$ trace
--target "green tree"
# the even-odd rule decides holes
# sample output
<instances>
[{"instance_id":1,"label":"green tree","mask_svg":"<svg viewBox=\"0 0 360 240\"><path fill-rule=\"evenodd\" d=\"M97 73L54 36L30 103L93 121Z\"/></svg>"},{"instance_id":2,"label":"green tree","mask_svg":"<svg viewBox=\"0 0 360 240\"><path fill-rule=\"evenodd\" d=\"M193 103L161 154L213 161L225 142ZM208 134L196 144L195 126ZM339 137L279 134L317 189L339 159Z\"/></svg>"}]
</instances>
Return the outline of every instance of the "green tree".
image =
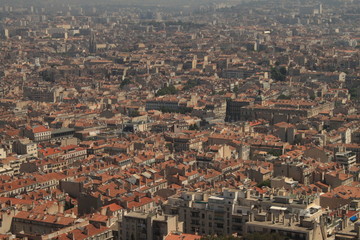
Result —
<instances>
[{"instance_id":1,"label":"green tree","mask_svg":"<svg viewBox=\"0 0 360 240\"><path fill-rule=\"evenodd\" d=\"M287 95L282 94L276 99L283 100L290 100L291 98L291 96L287 96Z\"/></svg>"},{"instance_id":2,"label":"green tree","mask_svg":"<svg viewBox=\"0 0 360 240\"><path fill-rule=\"evenodd\" d=\"M356 86L354 87L353 87L349 89L349 93L351 98L351 100L359 100L360 98L360 86Z\"/></svg>"},{"instance_id":3,"label":"green tree","mask_svg":"<svg viewBox=\"0 0 360 240\"><path fill-rule=\"evenodd\" d=\"M164 87L158 90L155 95L158 96L169 95L173 95L177 93L178 92L174 85L169 85L168 87Z\"/></svg>"},{"instance_id":4,"label":"green tree","mask_svg":"<svg viewBox=\"0 0 360 240\"><path fill-rule=\"evenodd\" d=\"M193 88L197 86L201 85L201 80L199 79L191 79L187 81L183 89L184 91L185 89L185 91Z\"/></svg>"},{"instance_id":5,"label":"green tree","mask_svg":"<svg viewBox=\"0 0 360 240\"><path fill-rule=\"evenodd\" d=\"M138 110L132 110L134 111L130 111L128 115L130 116L128 117L136 117L140 116L140 114Z\"/></svg>"},{"instance_id":6,"label":"green tree","mask_svg":"<svg viewBox=\"0 0 360 240\"><path fill-rule=\"evenodd\" d=\"M131 83L131 81L127 78L123 80L120 85L120 89L123 89L123 87Z\"/></svg>"},{"instance_id":7,"label":"green tree","mask_svg":"<svg viewBox=\"0 0 360 240\"><path fill-rule=\"evenodd\" d=\"M166 143L165 146L167 149L172 150L173 146L172 143Z\"/></svg>"},{"instance_id":8,"label":"green tree","mask_svg":"<svg viewBox=\"0 0 360 240\"><path fill-rule=\"evenodd\" d=\"M221 95L225 95L226 93L226 91L222 90L221 90L216 94Z\"/></svg>"},{"instance_id":9,"label":"green tree","mask_svg":"<svg viewBox=\"0 0 360 240\"><path fill-rule=\"evenodd\" d=\"M47 70L46 70L40 73L40 74L42 77L44 81L50 82L54 82L55 80L55 71L53 69L49 69Z\"/></svg>"},{"instance_id":10,"label":"green tree","mask_svg":"<svg viewBox=\"0 0 360 240\"><path fill-rule=\"evenodd\" d=\"M271 78L272 78L278 81L285 81L286 79L287 71L285 67L281 67L277 66L276 67L272 67L270 73L271 71Z\"/></svg>"},{"instance_id":11,"label":"green tree","mask_svg":"<svg viewBox=\"0 0 360 240\"><path fill-rule=\"evenodd\" d=\"M281 74L285 76L287 75L287 69L283 66L279 68L280 75Z\"/></svg>"},{"instance_id":12,"label":"green tree","mask_svg":"<svg viewBox=\"0 0 360 240\"><path fill-rule=\"evenodd\" d=\"M257 187L261 188L261 187L265 186L270 187L271 185L271 181L270 180L266 180L262 182L257 185Z\"/></svg>"},{"instance_id":13,"label":"green tree","mask_svg":"<svg viewBox=\"0 0 360 240\"><path fill-rule=\"evenodd\" d=\"M195 124L193 124L189 126L189 130L199 130L199 127Z\"/></svg>"},{"instance_id":14,"label":"green tree","mask_svg":"<svg viewBox=\"0 0 360 240\"><path fill-rule=\"evenodd\" d=\"M272 149L268 151L268 154L275 156L281 156L282 155L281 151L273 149Z\"/></svg>"},{"instance_id":15,"label":"green tree","mask_svg":"<svg viewBox=\"0 0 360 240\"><path fill-rule=\"evenodd\" d=\"M239 91L239 90L238 86L234 86L233 91L234 93L238 93Z\"/></svg>"}]
</instances>

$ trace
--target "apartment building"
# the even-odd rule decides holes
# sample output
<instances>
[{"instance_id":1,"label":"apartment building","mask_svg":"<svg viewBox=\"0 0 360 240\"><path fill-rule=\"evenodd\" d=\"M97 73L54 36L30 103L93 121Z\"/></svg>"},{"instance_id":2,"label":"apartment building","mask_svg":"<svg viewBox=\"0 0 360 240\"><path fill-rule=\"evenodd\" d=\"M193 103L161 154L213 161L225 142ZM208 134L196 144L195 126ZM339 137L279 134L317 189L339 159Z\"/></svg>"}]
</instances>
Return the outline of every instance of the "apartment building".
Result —
<instances>
[{"instance_id":1,"label":"apartment building","mask_svg":"<svg viewBox=\"0 0 360 240\"><path fill-rule=\"evenodd\" d=\"M119 235L121 240L129 240L127 239L136 240L161 240L171 232L177 232L182 231L182 222L179 223L178 216L159 214L155 212L146 213L144 212L130 212L123 216L123 217L119 227L120 231Z\"/></svg>"},{"instance_id":2,"label":"apartment building","mask_svg":"<svg viewBox=\"0 0 360 240\"><path fill-rule=\"evenodd\" d=\"M313 176L314 168L305 164L302 162L298 161L284 162L280 161L276 161L274 165L274 177L283 176L288 177L292 177L294 180L306 185L307 185L313 182Z\"/></svg>"},{"instance_id":3,"label":"apartment building","mask_svg":"<svg viewBox=\"0 0 360 240\"><path fill-rule=\"evenodd\" d=\"M207 192L182 192L181 195L170 197L163 208L166 214L173 214L179 216L179 220L184 222L184 233L207 235L226 235L237 234L241 235L254 232L276 232L284 236L291 237L295 239L321 239L322 236L332 231L332 226L325 224L321 218L325 214L317 204L319 200L318 196L309 196L300 199L285 195L286 191L277 191L268 196L260 195L252 195L250 191L246 190L238 190L224 189L222 193L214 194Z\"/></svg>"},{"instance_id":4,"label":"apartment building","mask_svg":"<svg viewBox=\"0 0 360 240\"><path fill-rule=\"evenodd\" d=\"M11 231L15 233L31 239L37 234L48 234L54 231L54 229L58 230L65 227L69 226L75 223L76 218L65 217L47 214L36 214L28 212L22 211L13 217L13 223L11 229Z\"/></svg>"},{"instance_id":5,"label":"apartment building","mask_svg":"<svg viewBox=\"0 0 360 240\"><path fill-rule=\"evenodd\" d=\"M343 152L336 152L334 161L342 165L347 169L356 164L356 154L350 151L347 151Z\"/></svg>"},{"instance_id":6,"label":"apartment building","mask_svg":"<svg viewBox=\"0 0 360 240\"><path fill-rule=\"evenodd\" d=\"M28 155L34 157L38 157L38 153L37 144L33 142L28 139L19 139L18 141L14 142L13 147L14 151L18 154L23 155Z\"/></svg>"}]
</instances>

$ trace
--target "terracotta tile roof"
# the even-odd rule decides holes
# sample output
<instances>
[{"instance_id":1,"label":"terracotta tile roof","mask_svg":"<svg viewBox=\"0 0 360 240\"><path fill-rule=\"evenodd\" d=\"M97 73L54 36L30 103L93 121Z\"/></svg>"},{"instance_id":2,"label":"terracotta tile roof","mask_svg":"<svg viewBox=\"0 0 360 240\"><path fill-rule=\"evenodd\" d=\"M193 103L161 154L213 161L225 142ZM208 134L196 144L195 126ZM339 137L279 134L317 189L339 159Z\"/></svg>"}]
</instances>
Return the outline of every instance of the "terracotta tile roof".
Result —
<instances>
[{"instance_id":1,"label":"terracotta tile roof","mask_svg":"<svg viewBox=\"0 0 360 240\"><path fill-rule=\"evenodd\" d=\"M0 197L0 203L9 203L11 205L19 204L24 205L30 205L35 204L36 206L37 202L38 201L27 200L14 198Z\"/></svg>"},{"instance_id":2,"label":"terracotta tile roof","mask_svg":"<svg viewBox=\"0 0 360 240\"><path fill-rule=\"evenodd\" d=\"M103 209L106 208L113 212L123 209L122 207L115 203L113 203L102 207Z\"/></svg>"},{"instance_id":3,"label":"terracotta tile roof","mask_svg":"<svg viewBox=\"0 0 360 240\"><path fill-rule=\"evenodd\" d=\"M165 240L196 240L201 239L201 236L197 235L181 233L182 234L173 233L171 233L165 237Z\"/></svg>"},{"instance_id":4,"label":"terracotta tile roof","mask_svg":"<svg viewBox=\"0 0 360 240\"><path fill-rule=\"evenodd\" d=\"M50 223L58 225L68 226L72 224L76 221L76 218L65 217L47 214L36 213L21 211L19 213L14 216L14 218L22 219L26 220L39 222Z\"/></svg>"},{"instance_id":5,"label":"terracotta tile roof","mask_svg":"<svg viewBox=\"0 0 360 240\"><path fill-rule=\"evenodd\" d=\"M102 226L95 227L93 224L90 224L81 229L76 229L70 232L70 234L68 233L61 235L55 239L59 240L74 240L72 239L81 240L86 239L99 234L101 233L109 230L109 228Z\"/></svg>"},{"instance_id":6,"label":"terracotta tile roof","mask_svg":"<svg viewBox=\"0 0 360 240\"><path fill-rule=\"evenodd\" d=\"M51 131L51 130L43 126L37 126L32 128L32 132L35 133L47 132Z\"/></svg>"},{"instance_id":7,"label":"terracotta tile roof","mask_svg":"<svg viewBox=\"0 0 360 240\"><path fill-rule=\"evenodd\" d=\"M151 198L147 197L143 197L138 199L140 200L138 201L133 201L128 203L128 208L130 208L130 209L134 207L136 208L139 207L143 206L147 204L149 204L155 201Z\"/></svg>"}]
</instances>

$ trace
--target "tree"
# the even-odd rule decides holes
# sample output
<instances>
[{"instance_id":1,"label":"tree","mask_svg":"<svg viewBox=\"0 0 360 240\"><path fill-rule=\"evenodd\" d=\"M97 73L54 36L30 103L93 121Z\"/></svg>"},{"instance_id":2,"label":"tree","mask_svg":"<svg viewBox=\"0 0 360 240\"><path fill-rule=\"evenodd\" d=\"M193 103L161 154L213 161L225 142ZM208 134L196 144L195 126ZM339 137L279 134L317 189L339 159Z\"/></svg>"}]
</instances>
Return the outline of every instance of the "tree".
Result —
<instances>
[{"instance_id":1,"label":"tree","mask_svg":"<svg viewBox=\"0 0 360 240\"><path fill-rule=\"evenodd\" d=\"M239 91L239 90L238 86L234 86L233 91L234 93L238 93Z\"/></svg>"},{"instance_id":2,"label":"tree","mask_svg":"<svg viewBox=\"0 0 360 240\"><path fill-rule=\"evenodd\" d=\"M171 149L172 149L172 143L166 143L165 146L166 148Z\"/></svg>"},{"instance_id":3,"label":"tree","mask_svg":"<svg viewBox=\"0 0 360 240\"><path fill-rule=\"evenodd\" d=\"M123 87L131 83L131 81L127 78L123 80L120 85L120 89L123 89Z\"/></svg>"},{"instance_id":4,"label":"tree","mask_svg":"<svg viewBox=\"0 0 360 240\"><path fill-rule=\"evenodd\" d=\"M359 100L360 98L360 86L355 86L349 89L349 93L351 98L351 100Z\"/></svg>"},{"instance_id":5,"label":"tree","mask_svg":"<svg viewBox=\"0 0 360 240\"><path fill-rule=\"evenodd\" d=\"M177 93L178 92L174 85L169 85L168 87L164 87L158 90L155 95L158 96L169 95L173 95Z\"/></svg>"},{"instance_id":6,"label":"tree","mask_svg":"<svg viewBox=\"0 0 360 240\"><path fill-rule=\"evenodd\" d=\"M185 91L193 88L197 86L201 85L201 80L199 79L191 79L187 81L183 89L184 91L185 89Z\"/></svg>"},{"instance_id":7,"label":"tree","mask_svg":"<svg viewBox=\"0 0 360 240\"><path fill-rule=\"evenodd\" d=\"M271 185L271 181L270 180L266 180L262 182L257 185L257 187L261 188L261 187L265 186L270 187Z\"/></svg>"},{"instance_id":8,"label":"tree","mask_svg":"<svg viewBox=\"0 0 360 240\"><path fill-rule=\"evenodd\" d=\"M287 74L287 69L283 66L279 68L279 72L283 75L286 76Z\"/></svg>"},{"instance_id":9,"label":"tree","mask_svg":"<svg viewBox=\"0 0 360 240\"><path fill-rule=\"evenodd\" d=\"M193 124L189 126L189 130L199 130L199 127L195 124Z\"/></svg>"},{"instance_id":10,"label":"tree","mask_svg":"<svg viewBox=\"0 0 360 240\"><path fill-rule=\"evenodd\" d=\"M40 73L40 74L42 77L44 81L50 82L54 82L55 80L55 71L52 69L48 69Z\"/></svg>"},{"instance_id":11,"label":"tree","mask_svg":"<svg viewBox=\"0 0 360 240\"><path fill-rule=\"evenodd\" d=\"M276 99L281 100L290 100L291 98L291 96L287 96L287 95L282 94Z\"/></svg>"},{"instance_id":12,"label":"tree","mask_svg":"<svg viewBox=\"0 0 360 240\"><path fill-rule=\"evenodd\" d=\"M130 111L128 115L130 117L136 117L140 116L140 114L138 110L132 110L134 111Z\"/></svg>"},{"instance_id":13,"label":"tree","mask_svg":"<svg viewBox=\"0 0 360 240\"><path fill-rule=\"evenodd\" d=\"M75 205L70 202L72 201L65 201L64 211L65 209L65 211L69 209L74 208Z\"/></svg>"},{"instance_id":14,"label":"tree","mask_svg":"<svg viewBox=\"0 0 360 240\"><path fill-rule=\"evenodd\" d=\"M283 67L276 66L271 68L271 77L276 80L279 81L285 81L286 79L287 72L286 68L282 66Z\"/></svg>"},{"instance_id":15,"label":"tree","mask_svg":"<svg viewBox=\"0 0 360 240\"><path fill-rule=\"evenodd\" d=\"M268 151L268 154L275 156L281 156L282 155L281 151L273 149L272 149Z\"/></svg>"}]
</instances>

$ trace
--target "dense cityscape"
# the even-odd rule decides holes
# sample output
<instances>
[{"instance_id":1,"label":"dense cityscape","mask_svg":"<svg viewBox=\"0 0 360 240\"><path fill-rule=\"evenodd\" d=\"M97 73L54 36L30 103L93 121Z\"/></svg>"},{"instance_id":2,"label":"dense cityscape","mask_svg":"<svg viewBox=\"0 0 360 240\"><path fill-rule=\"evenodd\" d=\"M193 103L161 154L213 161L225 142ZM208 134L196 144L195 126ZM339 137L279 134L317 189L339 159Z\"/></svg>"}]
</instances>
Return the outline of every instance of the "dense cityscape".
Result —
<instances>
[{"instance_id":1,"label":"dense cityscape","mask_svg":"<svg viewBox=\"0 0 360 240\"><path fill-rule=\"evenodd\" d=\"M27 1L2 1L0 9L0 239L9 240L205 240L213 239L276 240L360 240L360 60L360 0L343 0L163 1L78 1L33 0Z\"/></svg>"}]
</instances>

